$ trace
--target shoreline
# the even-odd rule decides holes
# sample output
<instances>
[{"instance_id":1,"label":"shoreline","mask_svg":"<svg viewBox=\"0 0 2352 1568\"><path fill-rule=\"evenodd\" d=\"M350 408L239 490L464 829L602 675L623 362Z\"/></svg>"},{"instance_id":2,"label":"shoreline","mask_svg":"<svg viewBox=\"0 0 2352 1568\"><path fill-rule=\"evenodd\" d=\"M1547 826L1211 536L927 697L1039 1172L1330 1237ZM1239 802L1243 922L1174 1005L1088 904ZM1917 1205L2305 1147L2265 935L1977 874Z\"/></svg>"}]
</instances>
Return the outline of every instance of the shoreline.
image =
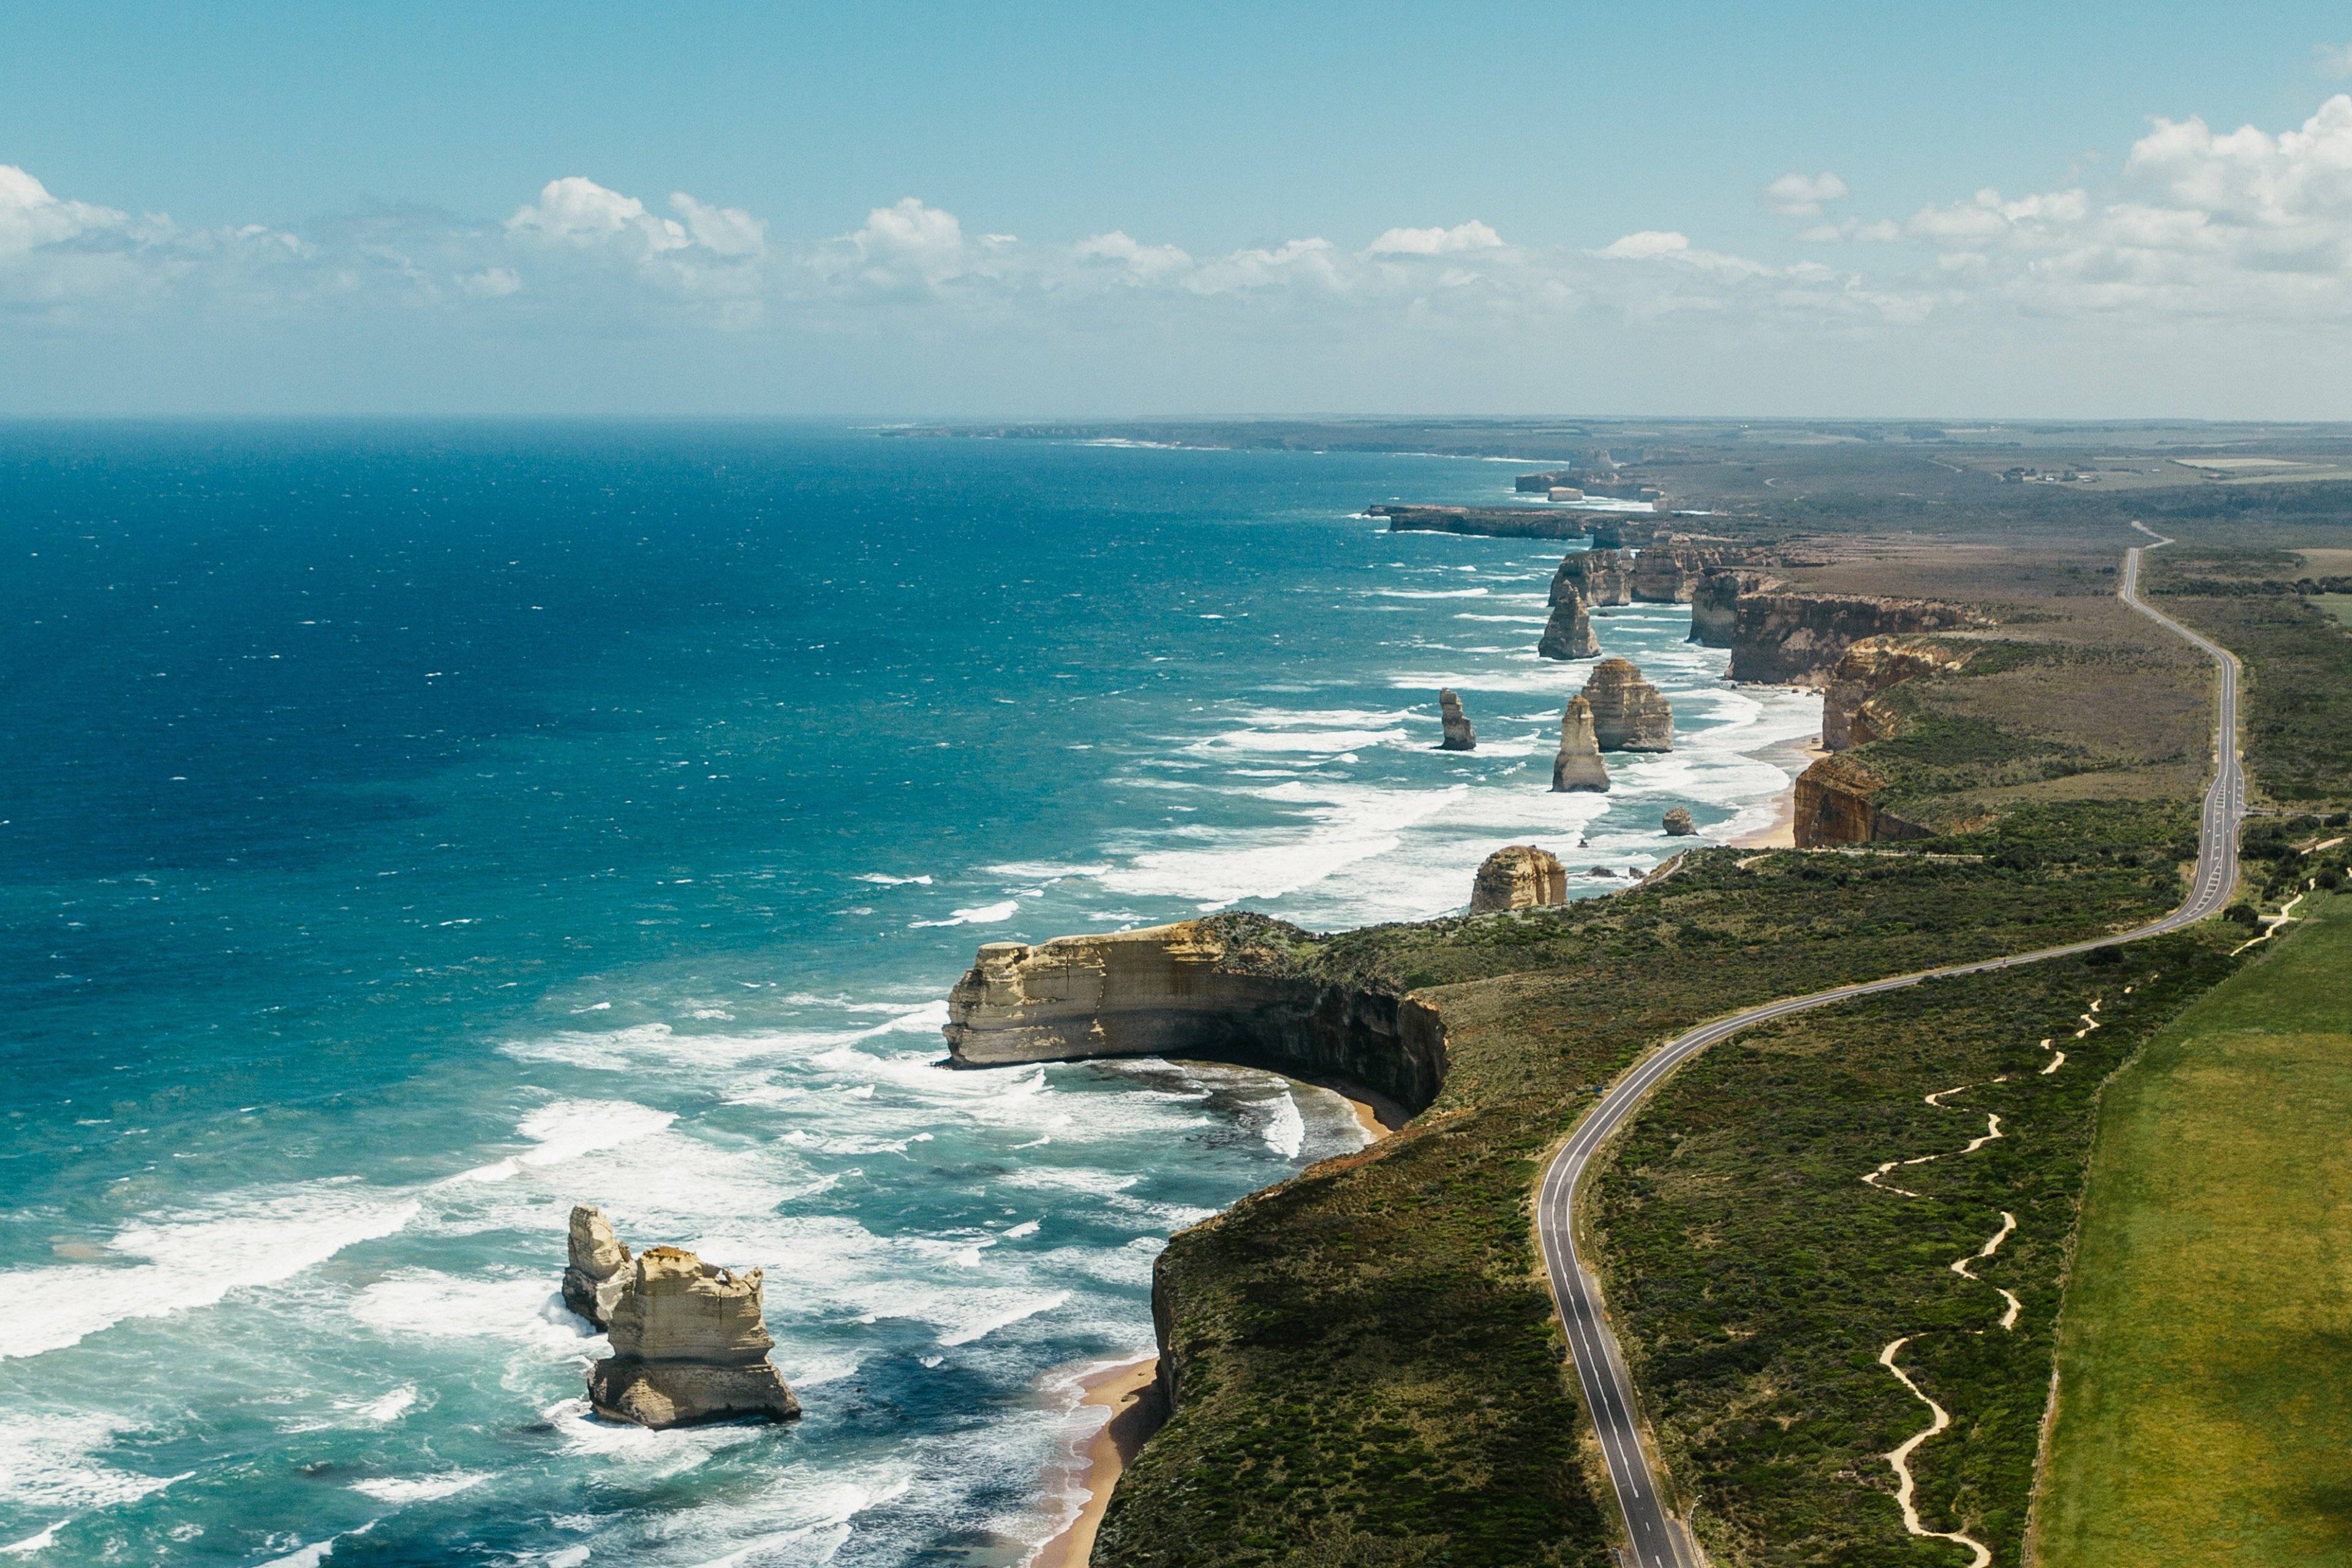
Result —
<instances>
[{"instance_id":1,"label":"shoreline","mask_svg":"<svg viewBox=\"0 0 2352 1568\"><path fill-rule=\"evenodd\" d=\"M1769 825L1729 839L1727 847L1740 848L1794 848L1795 777L1813 762L1832 754L1821 747L1818 733L1781 742L1753 754L1789 773L1789 784L1777 798L1774 819Z\"/></svg>"},{"instance_id":2,"label":"shoreline","mask_svg":"<svg viewBox=\"0 0 2352 1568\"><path fill-rule=\"evenodd\" d=\"M1080 1406L1094 1405L1109 1413L1083 1447L1074 1445L1069 1457L1084 1466L1081 1484L1088 1493L1074 1520L1027 1559L1025 1568L1086 1568L1117 1479L1166 1415L1156 1380L1157 1355L1104 1368L1082 1379Z\"/></svg>"}]
</instances>

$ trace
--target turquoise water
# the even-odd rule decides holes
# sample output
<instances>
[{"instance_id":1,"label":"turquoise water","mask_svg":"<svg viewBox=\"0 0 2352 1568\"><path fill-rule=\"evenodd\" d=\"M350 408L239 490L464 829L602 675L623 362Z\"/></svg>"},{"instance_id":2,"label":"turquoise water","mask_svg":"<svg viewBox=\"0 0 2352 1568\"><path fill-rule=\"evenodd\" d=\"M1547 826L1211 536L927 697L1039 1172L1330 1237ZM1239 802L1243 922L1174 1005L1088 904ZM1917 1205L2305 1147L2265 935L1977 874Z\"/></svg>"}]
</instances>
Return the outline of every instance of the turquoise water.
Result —
<instances>
[{"instance_id":1,"label":"turquoise water","mask_svg":"<svg viewBox=\"0 0 2352 1568\"><path fill-rule=\"evenodd\" d=\"M1556 550L1524 542L1384 533L1357 513L1373 500L1503 498L1512 467L1429 458L904 439L814 426L123 426L0 428L6 745L0 767L0 920L8 1139L0 1147L0 1543L31 1563L1016 1564L1075 1508L1078 1374L1150 1349L1149 1268L1169 1232L1361 1138L1343 1101L1261 1073L1157 1063L944 1071L940 1000L978 944L1252 907L1326 929L1454 909L1488 849L1530 837L1585 868L1644 868L1671 852L1657 818L1679 803L1717 839L1762 824L1787 775L1755 753L1817 727L1816 700L1730 687L1672 605L1604 614L1598 629L1674 698L1684 742L1672 756L1619 762L1608 797L1547 793L1559 708L1587 669L1532 658ZM552 1300L569 1205L601 1203L624 1236L767 1270L767 1312L804 1421L654 1435L587 1417L581 1373L603 1345ZM1460 689L1482 739L1473 755L1435 752L1437 685Z\"/></svg>"}]
</instances>

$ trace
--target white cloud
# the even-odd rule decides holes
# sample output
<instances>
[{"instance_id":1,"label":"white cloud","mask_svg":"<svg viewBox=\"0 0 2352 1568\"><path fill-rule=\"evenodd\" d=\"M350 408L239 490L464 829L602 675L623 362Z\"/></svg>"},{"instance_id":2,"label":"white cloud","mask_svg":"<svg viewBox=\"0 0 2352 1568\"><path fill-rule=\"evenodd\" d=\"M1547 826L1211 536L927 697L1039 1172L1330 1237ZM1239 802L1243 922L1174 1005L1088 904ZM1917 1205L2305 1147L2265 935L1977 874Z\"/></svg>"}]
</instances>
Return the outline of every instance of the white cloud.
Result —
<instances>
[{"instance_id":1,"label":"white cloud","mask_svg":"<svg viewBox=\"0 0 2352 1568\"><path fill-rule=\"evenodd\" d=\"M2314 46L2313 53L2320 74L2334 79L2352 78L2352 43L2336 44L2320 43Z\"/></svg>"},{"instance_id":2,"label":"white cloud","mask_svg":"<svg viewBox=\"0 0 2352 1568\"><path fill-rule=\"evenodd\" d=\"M1675 231L1639 231L1622 237L1601 249L1599 254L1607 258L1646 259L1682 254L1690 251L1690 243L1686 236Z\"/></svg>"},{"instance_id":3,"label":"white cloud","mask_svg":"<svg viewBox=\"0 0 2352 1568\"><path fill-rule=\"evenodd\" d=\"M128 216L117 210L54 197L40 181L16 165L0 164L0 258L23 255L38 247L62 244L92 230L121 230L128 225Z\"/></svg>"},{"instance_id":4,"label":"white cloud","mask_svg":"<svg viewBox=\"0 0 2352 1568\"><path fill-rule=\"evenodd\" d=\"M1193 264L1191 255L1174 245L1142 245L1122 231L1116 230L1090 237L1072 248L1076 260L1116 268L1127 282L1138 284L1172 278L1191 269Z\"/></svg>"},{"instance_id":5,"label":"white cloud","mask_svg":"<svg viewBox=\"0 0 2352 1568\"><path fill-rule=\"evenodd\" d=\"M1500 247L1505 244L1497 232L1484 222L1473 220L1450 227L1392 227L1383 232L1368 246L1368 254L1433 256Z\"/></svg>"},{"instance_id":6,"label":"white cloud","mask_svg":"<svg viewBox=\"0 0 2352 1568\"><path fill-rule=\"evenodd\" d=\"M683 220L685 230L693 241L721 258L756 258L766 254L765 222L740 209L709 205L680 191L670 195L670 206Z\"/></svg>"},{"instance_id":7,"label":"white cloud","mask_svg":"<svg viewBox=\"0 0 2352 1568\"><path fill-rule=\"evenodd\" d=\"M1826 171L1811 175L1796 173L1786 174L1770 183L1765 189L1765 198L1774 212L1785 216L1819 217L1827 203L1844 198L1849 194L1847 185L1838 174Z\"/></svg>"}]
</instances>

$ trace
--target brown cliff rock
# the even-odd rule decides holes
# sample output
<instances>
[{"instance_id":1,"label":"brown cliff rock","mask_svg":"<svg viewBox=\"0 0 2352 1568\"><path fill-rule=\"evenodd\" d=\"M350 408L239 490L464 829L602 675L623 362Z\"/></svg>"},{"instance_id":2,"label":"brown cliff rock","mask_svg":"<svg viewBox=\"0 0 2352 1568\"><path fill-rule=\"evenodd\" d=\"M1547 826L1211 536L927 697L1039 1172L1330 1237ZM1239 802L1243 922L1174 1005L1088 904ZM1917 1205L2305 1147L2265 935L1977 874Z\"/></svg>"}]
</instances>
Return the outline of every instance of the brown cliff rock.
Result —
<instances>
[{"instance_id":1,"label":"brown cliff rock","mask_svg":"<svg viewBox=\"0 0 2352 1568\"><path fill-rule=\"evenodd\" d=\"M1591 707L1594 731L1601 751L1668 752L1674 748L1670 702L1657 688L1644 679L1632 661L1614 657L1601 660L1589 679L1581 695Z\"/></svg>"},{"instance_id":2,"label":"brown cliff rock","mask_svg":"<svg viewBox=\"0 0 2352 1568\"><path fill-rule=\"evenodd\" d=\"M1442 689L1439 694L1443 734L1440 749L1454 751L1471 751L1475 749L1475 731L1464 710L1457 694L1452 689Z\"/></svg>"},{"instance_id":3,"label":"brown cliff rock","mask_svg":"<svg viewBox=\"0 0 2352 1568\"><path fill-rule=\"evenodd\" d=\"M1816 760L1797 778L1795 788L1793 832L1796 847L1810 848L1929 837L1931 830L1880 809L1874 798L1885 782L1852 754L1837 754Z\"/></svg>"},{"instance_id":4,"label":"brown cliff rock","mask_svg":"<svg viewBox=\"0 0 2352 1568\"><path fill-rule=\"evenodd\" d=\"M1382 504L1368 507L1367 515L1385 519L1390 531L1442 531L1485 536L1559 539L1575 538L1585 531L1581 513L1556 509L1529 507L1474 508L1460 506Z\"/></svg>"},{"instance_id":5,"label":"brown cliff rock","mask_svg":"<svg viewBox=\"0 0 2352 1568\"><path fill-rule=\"evenodd\" d=\"M1470 909L1473 913L1494 912L1560 904L1566 901L1566 872L1557 858L1535 846L1508 846L1491 854L1480 866L1475 877Z\"/></svg>"},{"instance_id":6,"label":"brown cliff rock","mask_svg":"<svg viewBox=\"0 0 2352 1568\"><path fill-rule=\"evenodd\" d=\"M1731 647L1734 642L1738 602L1743 595L1752 595L1772 585L1771 580L1757 574L1726 566L1711 566L1701 571L1691 590L1692 628L1688 640L1706 647Z\"/></svg>"},{"instance_id":7,"label":"brown cliff rock","mask_svg":"<svg viewBox=\"0 0 2352 1568\"><path fill-rule=\"evenodd\" d=\"M749 1416L782 1420L798 1417L802 1409L768 1356L774 1344L762 1321L762 1271L733 1275L681 1248L656 1246L638 1257L630 1271L629 1285L615 1303L608 1331L614 1354L593 1365L588 1381L591 1403L599 1415L657 1428Z\"/></svg>"},{"instance_id":8,"label":"brown cliff rock","mask_svg":"<svg viewBox=\"0 0 2352 1568\"><path fill-rule=\"evenodd\" d=\"M1674 807L1664 814L1662 823L1663 832L1671 837L1684 837L1694 836L1697 831L1694 820L1686 808Z\"/></svg>"},{"instance_id":9,"label":"brown cliff rock","mask_svg":"<svg viewBox=\"0 0 2352 1568\"><path fill-rule=\"evenodd\" d=\"M566 1306L601 1331L608 1328L614 1308L631 1280L633 1261L627 1247L620 1243L600 1208L577 1205L572 1211L569 1222L567 1266L562 1276L562 1295Z\"/></svg>"},{"instance_id":10,"label":"brown cliff rock","mask_svg":"<svg viewBox=\"0 0 2352 1568\"><path fill-rule=\"evenodd\" d=\"M1591 705L1583 696L1576 696L1566 704L1561 725L1561 738L1555 760L1551 790L1557 794L1576 791L1605 793L1610 787L1609 776L1597 742Z\"/></svg>"},{"instance_id":11,"label":"brown cliff rock","mask_svg":"<svg viewBox=\"0 0 2352 1568\"><path fill-rule=\"evenodd\" d=\"M1984 624L1984 618L1959 605L1924 600L1781 592L1739 595L1737 604L1728 674L1731 679L1817 687L1825 684L1834 665L1853 643L1873 637L1947 631Z\"/></svg>"},{"instance_id":12,"label":"brown cliff rock","mask_svg":"<svg viewBox=\"0 0 2352 1568\"><path fill-rule=\"evenodd\" d=\"M1625 545L1624 525L1621 518L1602 517L1591 519L1583 527L1595 549L1622 549Z\"/></svg>"},{"instance_id":13,"label":"brown cliff rock","mask_svg":"<svg viewBox=\"0 0 2352 1568\"><path fill-rule=\"evenodd\" d=\"M1918 675L1954 669L1966 663L1975 649L1951 648L1890 637L1875 637L1851 644L1832 668L1823 690L1822 746L1832 752L1868 743L1891 732L1893 719L1887 709L1873 701L1898 683Z\"/></svg>"},{"instance_id":14,"label":"brown cliff rock","mask_svg":"<svg viewBox=\"0 0 2352 1568\"><path fill-rule=\"evenodd\" d=\"M1066 936L1042 944L989 943L950 993L945 1034L955 1068L981 1068L1046 1060L1137 1056L1197 1057L1261 1067L1298 1077L1339 1079L1366 1086L1417 1111L1434 1099L1445 1071L1444 1030L1436 1011L1411 996L1347 987L1295 971L1286 954L1306 933L1265 916L1227 915L1110 934Z\"/></svg>"},{"instance_id":15,"label":"brown cliff rock","mask_svg":"<svg viewBox=\"0 0 2352 1568\"><path fill-rule=\"evenodd\" d=\"M1582 599L1571 589L1552 604L1548 623L1538 643L1538 653L1543 658L1567 660L1598 657L1600 648Z\"/></svg>"},{"instance_id":16,"label":"brown cliff rock","mask_svg":"<svg viewBox=\"0 0 2352 1568\"><path fill-rule=\"evenodd\" d=\"M1554 605L1571 591L1590 607L1617 606L1631 604L1629 563L1625 553L1614 550L1592 549L1564 555L1552 581L1549 598Z\"/></svg>"}]
</instances>

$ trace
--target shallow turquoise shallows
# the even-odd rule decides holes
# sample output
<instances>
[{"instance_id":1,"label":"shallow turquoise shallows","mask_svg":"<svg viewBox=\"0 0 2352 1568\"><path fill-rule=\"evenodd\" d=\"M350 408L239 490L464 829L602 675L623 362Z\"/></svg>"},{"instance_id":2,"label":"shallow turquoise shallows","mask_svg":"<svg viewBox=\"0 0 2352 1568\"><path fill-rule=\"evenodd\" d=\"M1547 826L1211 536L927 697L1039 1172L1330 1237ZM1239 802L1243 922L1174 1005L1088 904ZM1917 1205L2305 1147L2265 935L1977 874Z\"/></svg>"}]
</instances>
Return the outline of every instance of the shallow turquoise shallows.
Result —
<instances>
[{"instance_id":1,"label":"shallow turquoise shallows","mask_svg":"<svg viewBox=\"0 0 2352 1568\"><path fill-rule=\"evenodd\" d=\"M0 819L5 1139L0 1142L0 1543L36 1563L1015 1564L1075 1509L1077 1376L1150 1349L1150 1263L1170 1232L1362 1138L1344 1101L1257 1072L1151 1062L955 1073L941 1067L943 997L978 944L1255 908L1324 929L1458 908L1482 856L1515 839L1558 848L1585 894L1670 854L1659 816L1682 804L1715 840L1766 822L1787 774L1759 754L1817 725L1816 700L1730 687L1675 605L1612 611L1597 626L1674 699L1682 742L1671 756L1617 760L1609 796L1547 793L1559 711L1588 670L1533 658L1556 547L1382 531L1360 512L1381 499L1503 500L1512 466L1434 458L889 437L875 431L765 426L40 426L0 427ZM603 1347L553 1297L572 1203L600 1203L630 1243L674 1242L766 1274L766 1310L805 1420L656 1434L589 1418L582 1372ZM1459 689L1482 739L1475 754L1436 752L1436 688Z\"/></svg>"}]
</instances>

